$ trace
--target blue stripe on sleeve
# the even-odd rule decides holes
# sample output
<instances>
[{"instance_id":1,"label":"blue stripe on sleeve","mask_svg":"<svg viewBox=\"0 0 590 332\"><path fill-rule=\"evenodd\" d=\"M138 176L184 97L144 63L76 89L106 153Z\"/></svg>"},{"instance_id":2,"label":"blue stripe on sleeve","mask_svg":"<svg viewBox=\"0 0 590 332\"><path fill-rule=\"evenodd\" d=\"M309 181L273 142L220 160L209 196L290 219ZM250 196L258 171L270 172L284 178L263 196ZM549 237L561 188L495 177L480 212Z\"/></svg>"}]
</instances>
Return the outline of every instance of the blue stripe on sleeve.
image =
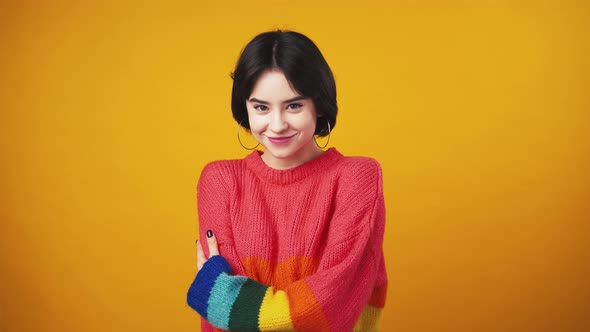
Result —
<instances>
[{"instance_id":1,"label":"blue stripe on sleeve","mask_svg":"<svg viewBox=\"0 0 590 332\"><path fill-rule=\"evenodd\" d=\"M231 276L223 273L218 276L212 289L211 288L208 304L207 319L212 325L225 330L229 330L229 319L232 307L240 291L243 284L245 284L248 279L247 277L239 276Z\"/></svg>"},{"instance_id":2,"label":"blue stripe on sleeve","mask_svg":"<svg viewBox=\"0 0 590 332\"><path fill-rule=\"evenodd\" d=\"M188 305L198 312L203 318L207 319L207 310L210 293L218 276L223 273L231 274L232 272L229 264L221 255L216 255L211 257L210 257L197 274L187 293L187 301Z\"/></svg>"}]
</instances>

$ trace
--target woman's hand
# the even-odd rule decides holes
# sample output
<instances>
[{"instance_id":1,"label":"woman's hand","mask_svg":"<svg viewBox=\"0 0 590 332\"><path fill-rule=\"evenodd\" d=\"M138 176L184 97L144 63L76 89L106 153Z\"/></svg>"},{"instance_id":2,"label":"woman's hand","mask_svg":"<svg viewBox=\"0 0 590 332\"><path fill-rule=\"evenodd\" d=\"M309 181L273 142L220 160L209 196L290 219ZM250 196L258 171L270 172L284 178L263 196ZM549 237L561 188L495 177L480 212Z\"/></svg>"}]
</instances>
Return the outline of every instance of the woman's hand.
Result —
<instances>
[{"instance_id":1,"label":"woman's hand","mask_svg":"<svg viewBox=\"0 0 590 332\"><path fill-rule=\"evenodd\" d=\"M212 256L219 255L218 247L217 242L215 236L211 230L207 230L207 244L209 249L210 257ZM202 247L201 241L197 239L197 267L199 272L204 264L208 258L206 257Z\"/></svg>"}]
</instances>

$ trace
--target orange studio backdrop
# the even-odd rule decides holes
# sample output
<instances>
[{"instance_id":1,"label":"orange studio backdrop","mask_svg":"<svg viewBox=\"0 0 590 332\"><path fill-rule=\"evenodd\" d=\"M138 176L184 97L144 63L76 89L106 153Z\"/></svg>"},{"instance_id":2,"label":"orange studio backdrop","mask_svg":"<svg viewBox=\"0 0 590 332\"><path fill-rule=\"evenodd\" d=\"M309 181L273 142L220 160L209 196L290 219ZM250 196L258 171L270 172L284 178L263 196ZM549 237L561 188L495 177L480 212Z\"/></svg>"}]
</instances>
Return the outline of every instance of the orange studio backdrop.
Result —
<instances>
[{"instance_id":1,"label":"orange studio backdrop","mask_svg":"<svg viewBox=\"0 0 590 332\"><path fill-rule=\"evenodd\" d=\"M208 161L246 156L235 137L236 125L230 114L231 73L241 49L255 34L277 28L301 31L315 40L330 64L337 80L340 114L330 142L346 155L366 155L378 159L383 166L387 217L385 252L390 281L382 331L589 331L590 294L590 89L590 11L586 1L368 1L362 2L269 0L265 1L3 1L0 7L0 144L2 151L0 208L0 331L199 331L199 316L185 304L185 295L196 269L194 244L198 225L194 187L202 168Z\"/></svg>"}]
</instances>

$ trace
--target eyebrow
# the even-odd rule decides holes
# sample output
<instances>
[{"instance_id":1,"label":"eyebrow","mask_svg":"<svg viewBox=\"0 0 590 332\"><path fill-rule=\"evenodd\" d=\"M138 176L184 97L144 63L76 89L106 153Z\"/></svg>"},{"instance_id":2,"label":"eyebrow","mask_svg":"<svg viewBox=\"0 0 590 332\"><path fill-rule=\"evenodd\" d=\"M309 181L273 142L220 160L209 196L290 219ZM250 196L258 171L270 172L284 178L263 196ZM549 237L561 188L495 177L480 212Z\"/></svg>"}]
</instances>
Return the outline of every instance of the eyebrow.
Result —
<instances>
[{"instance_id":1,"label":"eyebrow","mask_svg":"<svg viewBox=\"0 0 590 332\"><path fill-rule=\"evenodd\" d=\"M282 103L289 103L300 100L307 99L307 97L301 96L296 96L296 97L286 100ZM269 104L270 104L269 102L257 99L258 98L250 98L248 101L252 103Z\"/></svg>"}]
</instances>

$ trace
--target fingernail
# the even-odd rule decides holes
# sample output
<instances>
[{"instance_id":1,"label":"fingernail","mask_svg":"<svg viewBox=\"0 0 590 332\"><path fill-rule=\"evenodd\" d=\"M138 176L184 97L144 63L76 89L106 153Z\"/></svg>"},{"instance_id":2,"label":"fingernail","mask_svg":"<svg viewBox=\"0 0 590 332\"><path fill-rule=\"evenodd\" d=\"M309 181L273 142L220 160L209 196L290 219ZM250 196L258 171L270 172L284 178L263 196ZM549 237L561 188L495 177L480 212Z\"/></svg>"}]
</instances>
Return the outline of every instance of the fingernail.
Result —
<instances>
[{"instance_id":1,"label":"fingernail","mask_svg":"<svg viewBox=\"0 0 590 332\"><path fill-rule=\"evenodd\" d=\"M206 234L208 238L211 238L213 236L213 232L211 230L207 230Z\"/></svg>"}]
</instances>

